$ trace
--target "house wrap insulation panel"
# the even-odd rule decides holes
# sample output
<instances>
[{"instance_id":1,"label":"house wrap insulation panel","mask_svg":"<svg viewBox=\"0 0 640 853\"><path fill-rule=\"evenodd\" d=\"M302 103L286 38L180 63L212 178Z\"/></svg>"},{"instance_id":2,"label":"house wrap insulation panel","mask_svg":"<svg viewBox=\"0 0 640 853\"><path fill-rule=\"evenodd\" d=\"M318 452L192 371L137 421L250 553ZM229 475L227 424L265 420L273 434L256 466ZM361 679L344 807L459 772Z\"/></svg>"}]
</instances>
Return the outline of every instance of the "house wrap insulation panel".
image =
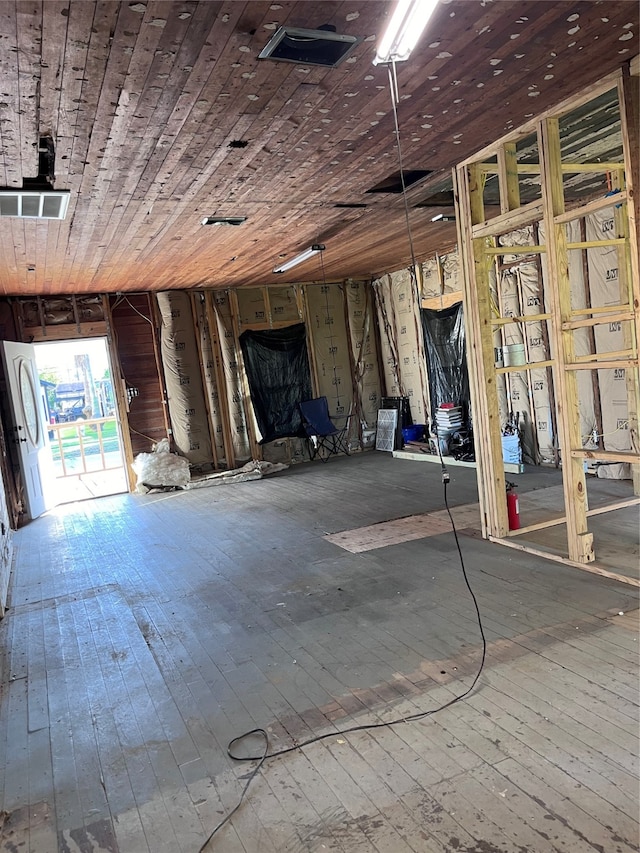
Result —
<instances>
[{"instance_id":1,"label":"house wrap insulation panel","mask_svg":"<svg viewBox=\"0 0 640 853\"><path fill-rule=\"evenodd\" d=\"M208 420L201 375L199 355L196 341L191 304L188 294L182 291L169 291L156 294L161 320L161 350L169 412L173 433L175 449L193 465L210 464L213 460Z\"/></svg>"},{"instance_id":2,"label":"house wrap insulation panel","mask_svg":"<svg viewBox=\"0 0 640 853\"><path fill-rule=\"evenodd\" d=\"M312 363L315 367L318 395L327 397L330 414L346 416L355 412L355 404L350 357L350 341L346 325L343 286L335 284L310 285L305 288L307 307L307 327L308 339L313 352ZM357 427L357 422L352 421L350 427Z\"/></svg>"},{"instance_id":3,"label":"house wrap insulation panel","mask_svg":"<svg viewBox=\"0 0 640 853\"><path fill-rule=\"evenodd\" d=\"M501 419L505 419L509 412L518 412L524 460L536 464L554 461L555 453L554 414L551 408L551 374L545 367L525 371L510 372L502 377L506 392L500 396L506 406L501 412ZM532 256L521 263L499 272L496 308L501 316L530 316L542 313L545 300L542 278L537 258ZM548 326L546 321L532 321L525 323L513 323L503 326L496 346L509 347L518 343L524 346L525 359L527 363L545 361L551 358ZM528 226L503 236L499 242L506 247L536 245L533 226ZM518 262L518 255L505 254L502 261L506 264Z\"/></svg>"},{"instance_id":4,"label":"house wrap insulation panel","mask_svg":"<svg viewBox=\"0 0 640 853\"><path fill-rule=\"evenodd\" d=\"M294 286L286 287L250 288L240 288L236 290L236 296L238 308L238 322L241 329L267 325L294 325L302 320L298 310Z\"/></svg>"},{"instance_id":5,"label":"house wrap insulation panel","mask_svg":"<svg viewBox=\"0 0 640 853\"><path fill-rule=\"evenodd\" d=\"M364 428L375 428L381 395L381 384L375 316L375 308L372 289L368 283L360 282L348 282L343 290L346 298L356 402L356 409Z\"/></svg>"},{"instance_id":6,"label":"house wrap insulation panel","mask_svg":"<svg viewBox=\"0 0 640 853\"><path fill-rule=\"evenodd\" d=\"M414 424L426 424L429 410L426 359L419 310L417 288L408 270L401 270L384 276L373 283L376 300L380 333L385 390L385 396L408 397Z\"/></svg>"},{"instance_id":7,"label":"house wrap insulation panel","mask_svg":"<svg viewBox=\"0 0 640 853\"><path fill-rule=\"evenodd\" d=\"M422 298L432 298L446 294L462 292L463 288L462 277L462 272L460 268L460 259L456 251L429 259L422 264Z\"/></svg>"},{"instance_id":8,"label":"house wrap insulation panel","mask_svg":"<svg viewBox=\"0 0 640 853\"><path fill-rule=\"evenodd\" d=\"M294 324L303 320L298 308L295 286L285 287L268 287L268 294L270 314L274 323L286 323Z\"/></svg>"},{"instance_id":9,"label":"house wrap insulation panel","mask_svg":"<svg viewBox=\"0 0 640 853\"><path fill-rule=\"evenodd\" d=\"M602 406L602 421L604 446L606 450L625 451L631 450L626 368L598 369L598 381ZM627 303L629 299L628 285L625 277L624 260L620 248L615 245L589 249L587 255L592 306L613 306ZM629 349L632 332L631 321L616 321L597 325L594 330L597 353L605 353ZM618 236L616 229L616 212L614 206L586 217L586 240L604 240ZM626 464L604 467L598 468L598 474L630 477L630 466Z\"/></svg>"}]
</instances>

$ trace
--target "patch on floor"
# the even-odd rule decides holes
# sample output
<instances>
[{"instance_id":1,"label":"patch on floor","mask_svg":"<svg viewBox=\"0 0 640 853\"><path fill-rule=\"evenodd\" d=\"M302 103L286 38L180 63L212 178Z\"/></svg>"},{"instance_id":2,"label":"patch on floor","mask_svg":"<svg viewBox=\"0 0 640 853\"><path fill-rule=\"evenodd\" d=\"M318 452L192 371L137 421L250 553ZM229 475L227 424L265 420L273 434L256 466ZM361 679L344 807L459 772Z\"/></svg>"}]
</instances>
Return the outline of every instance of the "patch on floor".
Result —
<instances>
[{"instance_id":1,"label":"patch on floor","mask_svg":"<svg viewBox=\"0 0 640 853\"><path fill-rule=\"evenodd\" d=\"M77 829L58 831L58 847L59 853L120 853L111 822L107 819L102 819Z\"/></svg>"},{"instance_id":2,"label":"patch on floor","mask_svg":"<svg viewBox=\"0 0 640 853\"><path fill-rule=\"evenodd\" d=\"M8 851L17 851L21 849L26 849L29 845L30 832L35 836L52 822L51 808L47 802L42 801L31 805L27 805L10 811L0 811L0 849Z\"/></svg>"},{"instance_id":3,"label":"patch on floor","mask_svg":"<svg viewBox=\"0 0 640 853\"><path fill-rule=\"evenodd\" d=\"M410 516L338 533L325 535L325 539L352 553L358 553L451 532L451 522L446 509L434 512ZM451 510L457 531L467 528L480 529L479 504L475 503L456 507Z\"/></svg>"}]
</instances>

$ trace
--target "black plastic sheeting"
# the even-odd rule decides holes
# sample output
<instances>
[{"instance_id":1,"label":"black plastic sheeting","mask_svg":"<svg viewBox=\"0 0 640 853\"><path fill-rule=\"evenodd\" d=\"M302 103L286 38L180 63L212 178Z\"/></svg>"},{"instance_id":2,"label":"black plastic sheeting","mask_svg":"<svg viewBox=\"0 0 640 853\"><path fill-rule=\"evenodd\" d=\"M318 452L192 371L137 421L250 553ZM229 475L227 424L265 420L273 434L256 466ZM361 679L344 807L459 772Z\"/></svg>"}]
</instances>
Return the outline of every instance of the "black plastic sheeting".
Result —
<instances>
[{"instance_id":1,"label":"black plastic sheeting","mask_svg":"<svg viewBox=\"0 0 640 853\"><path fill-rule=\"evenodd\" d=\"M432 421L434 421L437 408L443 403L453 403L463 407L463 424L469 427L470 395L469 380L466 359L463 306L460 302L450 307L440 310L422 309L421 314L428 368Z\"/></svg>"},{"instance_id":2,"label":"black plastic sheeting","mask_svg":"<svg viewBox=\"0 0 640 853\"><path fill-rule=\"evenodd\" d=\"M307 349L305 324L297 324L282 329L266 330L246 330L239 338L257 423L262 435L261 444L289 436L302 436L306 434L302 427L298 404L313 397Z\"/></svg>"}]
</instances>

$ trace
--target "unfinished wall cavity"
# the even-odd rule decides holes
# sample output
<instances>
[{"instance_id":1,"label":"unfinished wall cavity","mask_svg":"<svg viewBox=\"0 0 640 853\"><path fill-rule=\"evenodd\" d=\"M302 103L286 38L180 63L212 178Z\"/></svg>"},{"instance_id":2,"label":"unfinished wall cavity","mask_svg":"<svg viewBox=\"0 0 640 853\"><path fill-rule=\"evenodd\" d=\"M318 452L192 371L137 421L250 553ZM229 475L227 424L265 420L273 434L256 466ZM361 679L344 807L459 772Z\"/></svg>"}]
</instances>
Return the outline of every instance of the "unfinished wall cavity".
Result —
<instances>
[{"instance_id":1,"label":"unfinished wall cavity","mask_svg":"<svg viewBox=\"0 0 640 853\"><path fill-rule=\"evenodd\" d=\"M343 286L335 284L325 284L305 287L305 293L307 308L307 331L318 396L327 396L330 414L346 416L354 413L354 390L352 380L349 339L345 317Z\"/></svg>"},{"instance_id":2,"label":"unfinished wall cavity","mask_svg":"<svg viewBox=\"0 0 640 853\"><path fill-rule=\"evenodd\" d=\"M225 291L214 291L212 295L212 305L216 328L212 335L216 335L219 343L225 386L229 418L230 434L236 463L249 461L252 455L243 401L243 392L238 351L234 331L234 324L229 296Z\"/></svg>"},{"instance_id":3,"label":"unfinished wall cavity","mask_svg":"<svg viewBox=\"0 0 640 853\"><path fill-rule=\"evenodd\" d=\"M192 299L193 311L197 328L199 353L205 397L210 423L210 439L216 468L234 467L228 464L224 438L224 416L223 405L225 397L221 397L218 378L221 374L220 354L217 325L209 322L207 306L207 299L204 293L196 293Z\"/></svg>"},{"instance_id":4,"label":"unfinished wall cavity","mask_svg":"<svg viewBox=\"0 0 640 853\"><path fill-rule=\"evenodd\" d=\"M462 272L458 252L454 252L438 255L424 262L421 267L422 279L421 295L424 300L451 294L461 294L463 288L462 279Z\"/></svg>"},{"instance_id":5,"label":"unfinished wall cavity","mask_svg":"<svg viewBox=\"0 0 640 853\"><path fill-rule=\"evenodd\" d=\"M0 474L2 478L0 482L0 619L4 615L13 555L13 543L10 514L5 494L4 482L6 467L4 463L0 468ZM0 425L0 451L6 460L3 432Z\"/></svg>"},{"instance_id":6,"label":"unfinished wall cavity","mask_svg":"<svg viewBox=\"0 0 640 853\"><path fill-rule=\"evenodd\" d=\"M426 360L419 314L419 303L416 283L408 270L401 270L384 276L373 282L380 334L383 373L386 396L408 397L414 423L426 424L429 410Z\"/></svg>"},{"instance_id":7,"label":"unfinished wall cavity","mask_svg":"<svg viewBox=\"0 0 640 853\"><path fill-rule=\"evenodd\" d=\"M378 340L376 330L375 308L372 289L368 283L360 282L348 282L343 289L346 301L351 351L352 372L355 398L355 409L359 416L363 430L376 427L381 394L381 378L379 368Z\"/></svg>"},{"instance_id":8,"label":"unfinished wall cavity","mask_svg":"<svg viewBox=\"0 0 640 853\"><path fill-rule=\"evenodd\" d=\"M172 427L175 449L193 465L210 465L213 461L207 414L190 300L188 295L181 291L170 291L156 294L161 320L161 341L162 361L167 392L167 399Z\"/></svg>"},{"instance_id":9,"label":"unfinished wall cavity","mask_svg":"<svg viewBox=\"0 0 640 853\"><path fill-rule=\"evenodd\" d=\"M556 428L557 414L551 365L525 371L513 371L496 377L501 426L512 420L519 424L525 462L536 464L558 464L560 450ZM538 222L501 236L498 242L507 249L488 272L495 315L505 317L534 316L550 309L547 294L548 271L545 254L533 251L530 256L508 253L508 247L534 247L545 242L544 222ZM620 451L630 450L628 399L625 367L577 372L580 429L585 448ZM569 252L569 272L572 307L578 310L623 304L628 296L620 269L620 253L616 246L592 247ZM551 337L546 320L504 323L493 332L496 357L502 359L505 348L522 344L527 364L551 360ZM583 358L593 354L619 353L628 346L631 322L617 320L611 323L576 329L574 335L576 355ZM429 300L429 307L437 307L436 298L450 294L455 296L462 283L458 253L431 258L423 264L423 299ZM573 243L609 240L615 230L616 205L566 224L567 241ZM626 478L630 477L630 466L624 463L591 466L601 477Z\"/></svg>"}]
</instances>

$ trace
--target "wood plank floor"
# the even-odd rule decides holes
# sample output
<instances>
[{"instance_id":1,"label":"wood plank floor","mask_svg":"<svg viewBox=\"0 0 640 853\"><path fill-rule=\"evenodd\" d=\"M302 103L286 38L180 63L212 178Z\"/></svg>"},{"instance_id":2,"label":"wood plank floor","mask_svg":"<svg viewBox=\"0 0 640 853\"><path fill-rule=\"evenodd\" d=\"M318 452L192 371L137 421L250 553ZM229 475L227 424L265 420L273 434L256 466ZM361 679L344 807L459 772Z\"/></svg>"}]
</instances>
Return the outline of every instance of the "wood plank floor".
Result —
<instances>
[{"instance_id":1,"label":"wood plank floor","mask_svg":"<svg viewBox=\"0 0 640 853\"><path fill-rule=\"evenodd\" d=\"M638 589L464 535L459 538L487 637L487 664L472 695L422 720L345 735L341 728L434 710L467 690L480 664L479 628L449 530L352 554L326 537L394 519L443 511L439 469L373 452L289 469L263 480L189 492L112 497L60 507L18 532L7 616L0 624L0 851L13 853L195 853L224 814L234 807L253 764L235 764L226 753L228 741L249 728L265 727L276 750L326 732L331 737L264 764L242 806L206 849L224 853L275 853L311 851L398 853L624 853L638 849ZM452 467L449 497L452 507L477 503L474 471Z\"/></svg>"}]
</instances>

